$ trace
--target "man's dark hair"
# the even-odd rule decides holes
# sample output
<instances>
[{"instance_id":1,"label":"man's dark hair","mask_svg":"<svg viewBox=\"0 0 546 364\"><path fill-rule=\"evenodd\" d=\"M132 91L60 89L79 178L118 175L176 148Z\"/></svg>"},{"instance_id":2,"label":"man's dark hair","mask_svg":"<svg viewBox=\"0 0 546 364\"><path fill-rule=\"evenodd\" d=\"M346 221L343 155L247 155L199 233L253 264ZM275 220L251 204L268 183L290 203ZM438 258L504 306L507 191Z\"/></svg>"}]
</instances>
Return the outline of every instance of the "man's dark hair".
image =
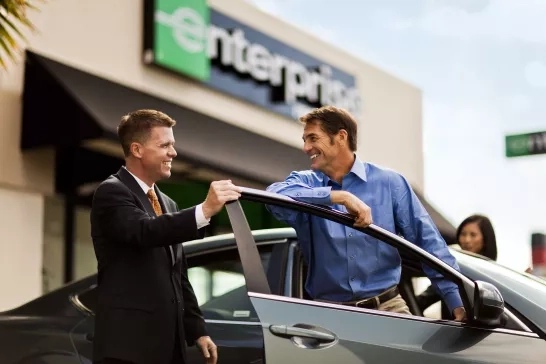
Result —
<instances>
[{"instance_id":1,"label":"man's dark hair","mask_svg":"<svg viewBox=\"0 0 546 364\"><path fill-rule=\"evenodd\" d=\"M172 127L176 125L176 121L160 111L148 109L141 109L129 113L121 118L117 131L119 139L126 157L131 154L130 147L131 143L136 142L143 144L147 141L150 136L151 130L154 127Z\"/></svg>"},{"instance_id":2,"label":"man's dark hair","mask_svg":"<svg viewBox=\"0 0 546 364\"><path fill-rule=\"evenodd\" d=\"M322 130L330 136L331 143L333 143L333 137L342 129L346 130L348 137L349 147L354 153L357 149L357 122L351 114L345 110L334 106L323 106L323 107L315 109L300 118L300 120L303 124L314 123L319 123Z\"/></svg>"}]
</instances>

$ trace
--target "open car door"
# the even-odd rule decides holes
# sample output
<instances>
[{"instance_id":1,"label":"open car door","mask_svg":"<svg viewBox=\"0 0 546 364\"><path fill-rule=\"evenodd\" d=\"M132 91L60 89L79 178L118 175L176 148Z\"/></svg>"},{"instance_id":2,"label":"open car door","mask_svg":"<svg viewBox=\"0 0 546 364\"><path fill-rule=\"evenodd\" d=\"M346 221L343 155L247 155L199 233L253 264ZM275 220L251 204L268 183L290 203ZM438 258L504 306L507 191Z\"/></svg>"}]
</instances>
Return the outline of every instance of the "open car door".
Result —
<instances>
[{"instance_id":1,"label":"open car door","mask_svg":"<svg viewBox=\"0 0 546 364\"><path fill-rule=\"evenodd\" d=\"M280 364L299 362L326 363L364 363L368 364L399 363L543 363L546 352L546 343L524 325L504 307L503 299L495 287L485 282L474 282L432 255L400 237L374 225L364 229L355 229L396 248L440 273L457 284L468 316L468 321L463 323L380 311L275 295L271 293L254 239L239 200L226 205L243 268L249 297L263 327L265 363ZM325 207L303 203L281 195L252 189L243 188L241 199L289 208L328 219L352 228L353 216ZM503 328L507 322L518 330ZM538 355L525 355L532 350Z\"/></svg>"}]
</instances>

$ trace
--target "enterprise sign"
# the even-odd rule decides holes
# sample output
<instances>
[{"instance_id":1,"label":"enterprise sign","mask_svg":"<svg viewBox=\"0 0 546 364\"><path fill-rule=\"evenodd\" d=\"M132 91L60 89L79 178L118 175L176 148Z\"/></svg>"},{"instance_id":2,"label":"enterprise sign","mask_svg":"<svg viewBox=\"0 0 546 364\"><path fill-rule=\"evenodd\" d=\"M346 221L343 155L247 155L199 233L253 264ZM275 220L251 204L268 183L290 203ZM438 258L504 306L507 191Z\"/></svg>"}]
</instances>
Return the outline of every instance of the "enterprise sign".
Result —
<instances>
[{"instance_id":1,"label":"enterprise sign","mask_svg":"<svg viewBox=\"0 0 546 364\"><path fill-rule=\"evenodd\" d=\"M340 106L359 117L361 102L355 84L354 77L274 39L208 7L205 0L145 0L145 61L198 80L210 86L292 118L297 118L312 108L327 105Z\"/></svg>"}]
</instances>

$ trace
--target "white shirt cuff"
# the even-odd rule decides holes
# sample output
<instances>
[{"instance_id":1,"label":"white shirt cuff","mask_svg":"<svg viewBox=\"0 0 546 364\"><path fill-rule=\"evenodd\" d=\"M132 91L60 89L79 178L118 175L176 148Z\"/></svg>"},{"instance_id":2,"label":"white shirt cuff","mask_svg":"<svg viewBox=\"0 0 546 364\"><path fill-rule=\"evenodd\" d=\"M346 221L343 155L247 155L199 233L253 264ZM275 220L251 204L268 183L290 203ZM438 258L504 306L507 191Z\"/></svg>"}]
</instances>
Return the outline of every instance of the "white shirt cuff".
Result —
<instances>
[{"instance_id":1,"label":"white shirt cuff","mask_svg":"<svg viewBox=\"0 0 546 364\"><path fill-rule=\"evenodd\" d=\"M203 204L200 204L196 206L195 211L195 217L196 221L197 229L201 229L201 228L206 226L210 224L210 219L206 219L203 212L202 205Z\"/></svg>"}]
</instances>

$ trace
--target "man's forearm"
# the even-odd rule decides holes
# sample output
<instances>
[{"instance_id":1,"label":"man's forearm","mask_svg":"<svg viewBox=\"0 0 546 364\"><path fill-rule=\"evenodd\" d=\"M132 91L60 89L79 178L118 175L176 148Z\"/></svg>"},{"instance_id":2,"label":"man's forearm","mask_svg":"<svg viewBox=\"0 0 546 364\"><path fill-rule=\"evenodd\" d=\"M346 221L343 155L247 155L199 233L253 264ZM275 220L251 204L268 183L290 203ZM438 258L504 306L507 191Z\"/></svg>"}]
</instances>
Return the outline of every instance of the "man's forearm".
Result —
<instances>
[{"instance_id":1,"label":"man's forearm","mask_svg":"<svg viewBox=\"0 0 546 364\"><path fill-rule=\"evenodd\" d=\"M345 191L331 191L330 195L331 203L335 205L344 205L346 202L349 196L347 192Z\"/></svg>"},{"instance_id":2,"label":"man's forearm","mask_svg":"<svg viewBox=\"0 0 546 364\"><path fill-rule=\"evenodd\" d=\"M267 191L281 194L303 202L325 205L331 205L330 195L331 193L331 187L312 187L297 183L290 184L285 182L280 183L276 183L268 187Z\"/></svg>"}]
</instances>

